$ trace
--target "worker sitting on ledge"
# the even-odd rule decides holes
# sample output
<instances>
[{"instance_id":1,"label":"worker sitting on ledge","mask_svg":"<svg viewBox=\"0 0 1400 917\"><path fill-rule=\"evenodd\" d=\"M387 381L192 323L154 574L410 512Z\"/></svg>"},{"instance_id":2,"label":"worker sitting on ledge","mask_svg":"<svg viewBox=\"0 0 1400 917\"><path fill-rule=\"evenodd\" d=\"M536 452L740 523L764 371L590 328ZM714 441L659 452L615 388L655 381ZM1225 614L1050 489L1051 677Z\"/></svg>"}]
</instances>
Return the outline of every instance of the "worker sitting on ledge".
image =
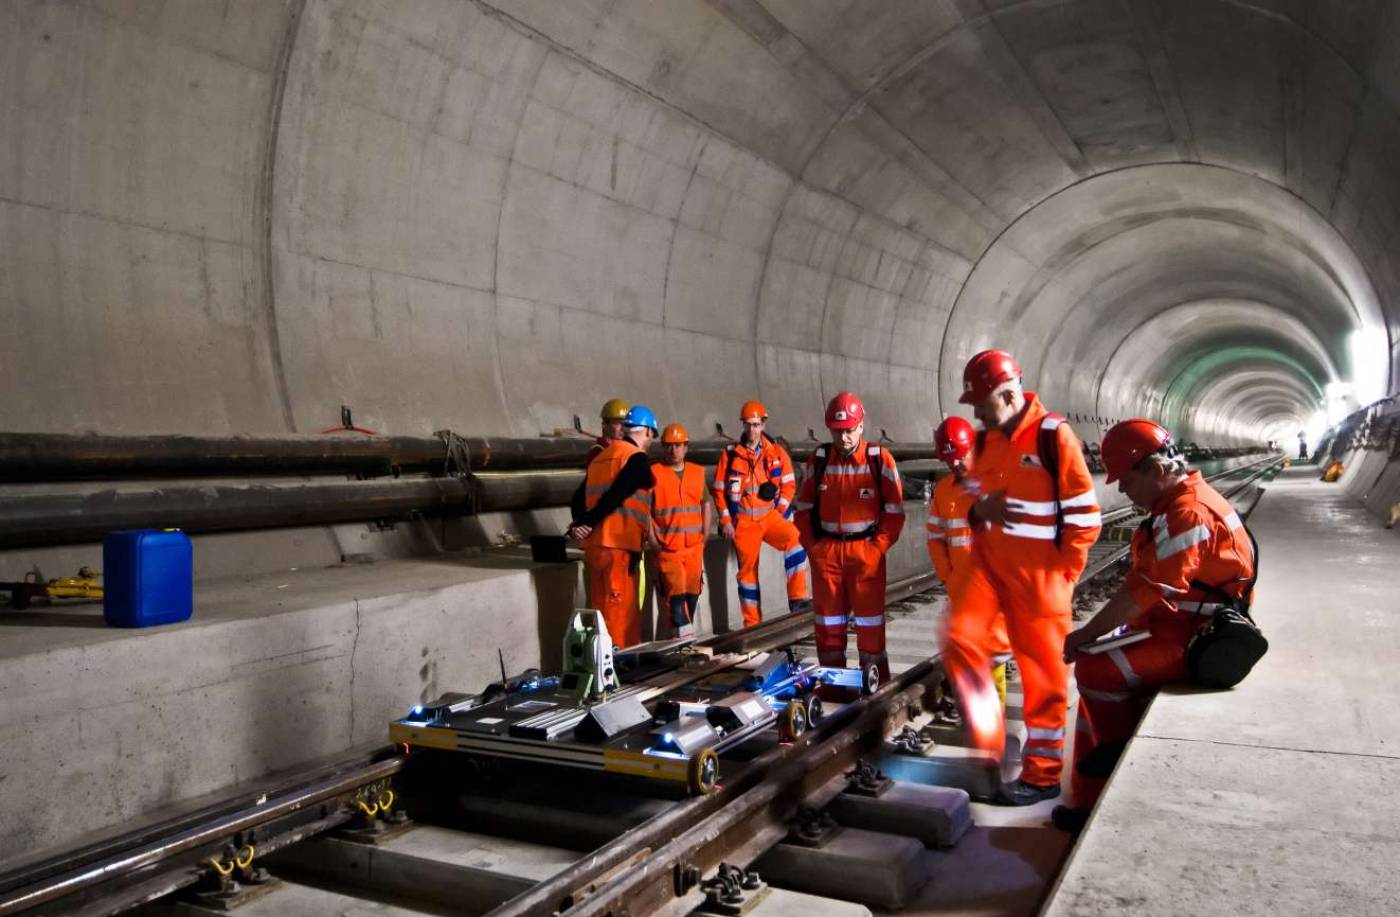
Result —
<instances>
[{"instance_id":1,"label":"worker sitting on ledge","mask_svg":"<svg viewBox=\"0 0 1400 917\"><path fill-rule=\"evenodd\" d=\"M1254 551L1248 534L1231 504L1180 457L1168 431L1151 420L1135 419L1116 424L1106 435L1101 448L1109 483L1119 481L1119 491L1151 515L1134 534L1131 547L1132 567L1120 591L1087 623L1065 637L1064 660L1073 663L1080 696L1071 780L1074 807L1058 806L1052 813L1053 822L1065 831L1079 831L1157 688L1168 684L1189 682L1188 645L1224 601L1250 603L1255 567ZM1092 643L1124 625L1133 641L1098 653Z\"/></svg>"},{"instance_id":2,"label":"worker sitting on ledge","mask_svg":"<svg viewBox=\"0 0 1400 917\"><path fill-rule=\"evenodd\" d=\"M600 454L589 463L582 488L584 511L574 518L567 535L584 546L591 602L601 613L616 647L632 646L641 642L639 583L642 549L651 527L652 498L655 481L647 451L658 431L655 416L647 406L634 405L624 419L625 436L610 441Z\"/></svg>"}]
</instances>

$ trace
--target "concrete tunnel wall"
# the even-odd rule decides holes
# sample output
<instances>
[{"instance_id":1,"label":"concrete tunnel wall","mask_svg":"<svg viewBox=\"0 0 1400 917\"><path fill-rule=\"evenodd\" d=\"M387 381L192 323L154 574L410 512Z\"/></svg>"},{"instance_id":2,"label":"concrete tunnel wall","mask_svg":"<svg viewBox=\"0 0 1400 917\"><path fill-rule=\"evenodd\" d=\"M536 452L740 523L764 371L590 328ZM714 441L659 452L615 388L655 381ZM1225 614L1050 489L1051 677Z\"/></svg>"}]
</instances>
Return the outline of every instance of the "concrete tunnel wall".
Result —
<instances>
[{"instance_id":1,"label":"concrete tunnel wall","mask_svg":"<svg viewBox=\"0 0 1400 917\"><path fill-rule=\"evenodd\" d=\"M809 3L676 0L666 3L248 1L244 3L6 3L0 85L7 127L0 151L0 306L6 319L6 389L0 420L8 429L201 432L307 430L333 425L343 402L370 428L415 433L441 428L530 436L592 415L602 398L621 393L706 432L754 393L770 402L778 428L799 435L819 425L822 401L845 386L866 396L874 425L899 438L922 438L951 403L964 355L992 342L1017 348L1038 387L1063 410L1091 417L1152 411L1182 365L1254 325L1273 327L1279 346L1328 354L1318 372L1347 374L1346 332L1394 330L1400 176L1386 166L1400 149L1400 29L1394 3L1084 2ZM1181 360L1110 363L1121 343L1166 311L1225 298L1258 305L1270 316L1184 349ZM1172 419L1194 438L1237 441L1257 437L1259 417L1196 405ZM1193 336L1191 324L1159 326L1171 345Z\"/></svg>"}]
</instances>

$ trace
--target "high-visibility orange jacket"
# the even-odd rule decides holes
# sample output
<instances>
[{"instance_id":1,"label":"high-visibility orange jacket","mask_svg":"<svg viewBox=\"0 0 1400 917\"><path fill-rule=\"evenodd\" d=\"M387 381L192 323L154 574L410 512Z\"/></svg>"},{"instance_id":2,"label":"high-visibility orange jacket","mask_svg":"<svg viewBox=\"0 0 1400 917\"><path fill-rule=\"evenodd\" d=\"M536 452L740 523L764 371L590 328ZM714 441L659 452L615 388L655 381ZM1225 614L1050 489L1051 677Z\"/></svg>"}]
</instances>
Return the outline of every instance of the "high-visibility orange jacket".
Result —
<instances>
[{"instance_id":1,"label":"high-visibility orange jacket","mask_svg":"<svg viewBox=\"0 0 1400 917\"><path fill-rule=\"evenodd\" d=\"M699 465L686 462L679 474L671 467L666 465L652 466L656 482L652 507L652 513L658 540L667 550L680 550L704 542L704 507L707 495L704 469Z\"/></svg>"},{"instance_id":2,"label":"high-visibility orange jacket","mask_svg":"<svg viewBox=\"0 0 1400 917\"><path fill-rule=\"evenodd\" d=\"M1153 506L1150 518L1135 532L1132 543L1132 568L1124 584L1144 617L1184 613L1192 619L1198 614L1211 615L1219 606L1220 596L1191 584L1195 583L1218 587L1233 599L1242 596L1254 571L1253 547L1240 519L1227 500L1194 471L1185 480L1162 496Z\"/></svg>"},{"instance_id":3,"label":"high-visibility orange jacket","mask_svg":"<svg viewBox=\"0 0 1400 917\"><path fill-rule=\"evenodd\" d=\"M849 457L843 457L829 444L816 448L808 462L807 471L796 503L794 520L798 527L802 542L809 549L820 537L851 541L868 536L883 552L898 539L905 521L902 485L894 459L885 448L861 441ZM820 520L815 525L812 512L820 494ZM823 458L826 462L825 472L817 475Z\"/></svg>"},{"instance_id":4,"label":"high-visibility orange jacket","mask_svg":"<svg viewBox=\"0 0 1400 917\"><path fill-rule=\"evenodd\" d=\"M978 434L968 487L983 495L1005 490L1013 520L1004 525L974 526L974 546L981 559L994 569L1060 570L1073 582L1084 569L1089 549L1097 539L1101 523L1099 507L1092 480L1078 438L1063 420L1050 415L1034 393L1026 392L1027 408L1009 437L997 428ZM1058 489L1064 524L1058 549L1055 542L1055 489L1039 458L1038 435L1042 425L1055 426L1059 460Z\"/></svg>"},{"instance_id":5,"label":"high-visibility orange jacket","mask_svg":"<svg viewBox=\"0 0 1400 917\"><path fill-rule=\"evenodd\" d=\"M796 490L796 480L790 457L784 448L765 435L756 451L742 442L728 446L722 451L715 470L712 492L721 523L735 524L744 519L760 519L770 512L787 513ZM776 492L766 501L759 493L760 487L772 483Z\"/></svg>"},{"instance_id":6,"label":"high-visibility orange jacket","mask_svg":"<svg viewBox=\"0 0 1400 917\"><path fill-rule=\"evenodd\" d=\"M956 475L951 473L939 479L931 497L927 522L928 552L939 579L946 585L971 562L972 544L972 532L967 515L968 509L977 499L962 483Z\"/></svg>"},{"instance_id":7,"label":"high-visibility orange jacket","mask_svg":"<svg viewBox=\"0 0 1400 917\"><path fill-rule=\"evenodd\" d=\"M626 495L615 509L599 520L592 522L589 516L632 460L640 455L645 463L645 455L639 447L625 437L610 442L588 466L585 481L585 505L587 512L583 520L594 526L584 543L585 547L608 547L636 552L641 550L651 523L653 473L647 473L646 486L636 488Z\"/></svg>"}]
</instances>

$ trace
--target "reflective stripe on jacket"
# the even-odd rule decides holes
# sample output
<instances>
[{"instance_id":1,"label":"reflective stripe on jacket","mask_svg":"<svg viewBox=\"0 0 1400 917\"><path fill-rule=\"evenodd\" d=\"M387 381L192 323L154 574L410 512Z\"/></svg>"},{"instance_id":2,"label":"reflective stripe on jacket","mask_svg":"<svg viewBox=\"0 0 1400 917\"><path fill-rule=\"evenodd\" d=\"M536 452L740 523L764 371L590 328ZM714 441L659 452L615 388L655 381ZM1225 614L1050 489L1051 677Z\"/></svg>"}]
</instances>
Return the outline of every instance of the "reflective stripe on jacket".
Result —
<instances>
[{"instance_id":1,"label":"reflective stripe on jacket","mask_svg":"<svg viewBox=\"0 0 1400 917\"><path fill-rule=\"evenodd\" d=\"M804 544L810 544L821 535L850 536L868 532L885 540L887 546L897 541L905 521L902 484L893 456L882 447L861 441L849 457L843 457L829 444L816 450L809 460L801 491L794 505L795 517ZM821 532L813 532L812 507L820 490ZM821 449L827 450L826 468L819 482L817 478ZM878 487L874 478L877 474L882 477Z\"/></svg>"},{"instance_id":2,"label":"reflective stripe on jacket","mask_svg":"<svg viewBox=\"0 0 1400 917\"><path fill-rule=\"evenodd\" d=\"M930 501L927 524L928 550L930 558L941 581L946 585L971 562L972 534L968 519L968 510L975 502L975 497L959 480L956 475L950 473L938 480Z\"/></svg>"},{"instance_id":3,"label":"reflective stripe on jacket","mask_svg":"<svg viewBox=\"0 0 1400 917\"><path fill-rule=\"evenodd\" d=\"M727 447L722 451L717 464L711 491L721 522L735 524L745 518L760 518L773 511L787 514L796 490L796 480L790 457L784 448L765 436L756 452L742 442ZM764 500L759 496L759 489L765 483L772 483L777 491L772 499Z\"/></svg>"},{"instance_id":4,"label":"reflective stripe on jacket","mask_svg":"<svg viewBox=\"0 0 1400 917\"><path fill-rule=\"evenodd\" d=\"M1027 406L1010 437L997 428L979 434L968 485L985 495L1005 491L1013 521L978 528L974 534L976 548L993 570L1003 566L1061 570L1073 582L1085 567L1089 548L1098 538L1101 521L1096 493L1079 441L1067 424L1049 414L1034 393L1026 392ZM1055 428L1059 462L1058 489L1064 524L1058 549L1055 543L1055 486L1039 459L1038 437L1042 425Z\"/></svg>"},{"instance_id":5,"label":"reflective stripe on jacket","mask_svg":"<svg viewBox=\"0 0 1400 917\"><path fill-rule=\"evenodd\" d=\"M707 497L704 469L697 464L685 463L679 476L671 466L661 465L652 466L656 481L652 511L658 539L666 549L677 550L703 542L704 504Z\"/></svg>"},{"instance_id":6,"label":"reflective stripe on jacket","mask_svg":"<svg viewBox=\"0 0 1400 917\"><path fill-rule=\"evenodd\" d=\"M1180 612L1209 615L1219 608L1220 596L1191 586L1192 581L1219 587L1232 598L1241 596L1254 572L1253 548L1242 522L1226 498L1204 481L1199 472L1193 471L1185 480L1162 496L1154 505L1151 517L1134 533L1132 544L1132 568L1124 584L1142 613Z\"/></svg>"},{"instance_id":7,"label":"reflective stripe on jacket","mask_svg":"<svg viewBox=\"0 0 1400 917\"><path fill-rule=\"evenodd\" d=\"M651 521L652 490L638 490L628 496L620 506L598 523L585 541L585 546L608 547L640 552ZM585 481L585 508L591 510L616 479L627 461L643 451L637 446L624 438L611 441L588 465Z\"/></svg>"}]
</instances>

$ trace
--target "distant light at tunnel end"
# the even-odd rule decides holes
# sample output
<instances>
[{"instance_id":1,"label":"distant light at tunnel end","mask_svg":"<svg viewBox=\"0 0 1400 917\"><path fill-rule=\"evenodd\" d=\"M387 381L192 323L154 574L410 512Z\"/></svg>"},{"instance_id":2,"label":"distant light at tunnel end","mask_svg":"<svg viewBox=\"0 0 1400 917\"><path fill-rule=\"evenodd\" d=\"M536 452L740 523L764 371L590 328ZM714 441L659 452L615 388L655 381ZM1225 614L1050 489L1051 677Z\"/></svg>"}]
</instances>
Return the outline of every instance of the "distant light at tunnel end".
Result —
<instances>
[{"instance_id":1,"label":"distant light at tunnel end","mask_svg":"<svg viewBox=\"0 0 1400 917\"><path fill-rule=\"evenodd\" d=\"M1390 349L1387 335L1383 329L1363 327L1352 332L1348 341L1352 375L1351 390L1359 406L1366 406L1388 395L1390 365Z\"/></svg>"}]
</instances>

